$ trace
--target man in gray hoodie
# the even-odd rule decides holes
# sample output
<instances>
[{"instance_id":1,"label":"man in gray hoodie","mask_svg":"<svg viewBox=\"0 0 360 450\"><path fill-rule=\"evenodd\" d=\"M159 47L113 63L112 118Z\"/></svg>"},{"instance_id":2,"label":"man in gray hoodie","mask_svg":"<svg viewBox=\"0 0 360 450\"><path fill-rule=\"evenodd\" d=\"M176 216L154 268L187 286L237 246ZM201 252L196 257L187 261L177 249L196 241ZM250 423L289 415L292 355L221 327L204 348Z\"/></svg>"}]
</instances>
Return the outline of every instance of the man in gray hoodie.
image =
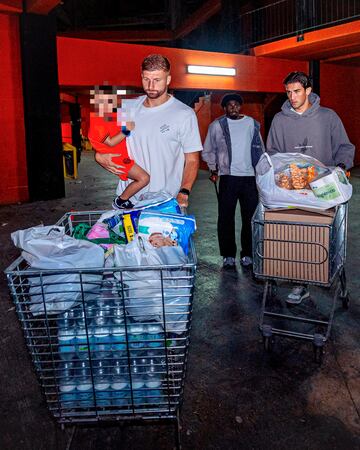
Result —
<instances>
[{"instance_id":1,"label":"man in gray hoodie","mask_svg":"<svg viewBox=\"0 0 360 450\"><path fill-rule=\"evenodd\" d=\"M278 152L302 153L315 158L327 166L339 166L344 169L350 169L353 165L355 149L349 140L342 122L337 114L331 109L320 106L320 97L312 92L312 84L310 79L304 72L292 72L283 81L288 99L283 105L281 112L277 113L272 122L267 141L267 152L271 155ZM287 299L288 303L299 304L305 298L309 296L308 290L303 286L296 286Z\"/></svg>"}]
</instances>

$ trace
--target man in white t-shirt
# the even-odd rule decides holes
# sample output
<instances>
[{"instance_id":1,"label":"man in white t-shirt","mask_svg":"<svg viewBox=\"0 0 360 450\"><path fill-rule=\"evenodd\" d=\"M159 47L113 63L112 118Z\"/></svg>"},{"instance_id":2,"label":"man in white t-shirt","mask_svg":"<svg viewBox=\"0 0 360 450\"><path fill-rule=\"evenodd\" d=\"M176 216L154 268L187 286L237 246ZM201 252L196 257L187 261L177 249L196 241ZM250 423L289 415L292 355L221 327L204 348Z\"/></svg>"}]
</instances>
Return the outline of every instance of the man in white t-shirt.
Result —
<instances>
[{"instance_id":1,"label":"man in white t-shirt","mask_svg":"<svg viewBox=\"0 0 360 450\"><path fill-rule=\"evenodd\" d=\"M240 94L234 93L225 95L222 100L221 105L224 109L225 115L212 122L209 127L202 154L202 159L206 161L211 172L210 180L216 183L219 176L218 236L220 252L223 257L223 269L235 269L237 249L235 235L235 214L237 203L240 203L242 221L240 263L244 266L250 266L252 262L252 246L251 219L258 202L258 196L255 178L255 167L263 151L264 147L260 133L260 124L253 119L240 113L243 100Z\"/></svg>"},{"instance_id":2,"label":"man in white t-shirt","mask_svg":"<svg viewBox=\"0 0 360 450\"><path fill-rule=\"evenodd\" d=\"M194 111L168 93L168 87L171 81L169 61L164 56L155 54L147 56L143 61L141 67L142 84L146 95L139 97L135 103L134 108L135 128L127 138L127 144L129 151L129 156L150 175L150 183L135 196L135 201L141 193L148 191L155 192L162 190L166 191L176 198L181 206L188 206L188 199L192 187L196 179L199 166L199 153L202 148L197 119ZM122 173L122 168L112 162L112 155L96 153L95 158L97 162L109 171L117 175ZM119 181L117 193L121 193L128 182Z\"/></svg>"}]
</instances>

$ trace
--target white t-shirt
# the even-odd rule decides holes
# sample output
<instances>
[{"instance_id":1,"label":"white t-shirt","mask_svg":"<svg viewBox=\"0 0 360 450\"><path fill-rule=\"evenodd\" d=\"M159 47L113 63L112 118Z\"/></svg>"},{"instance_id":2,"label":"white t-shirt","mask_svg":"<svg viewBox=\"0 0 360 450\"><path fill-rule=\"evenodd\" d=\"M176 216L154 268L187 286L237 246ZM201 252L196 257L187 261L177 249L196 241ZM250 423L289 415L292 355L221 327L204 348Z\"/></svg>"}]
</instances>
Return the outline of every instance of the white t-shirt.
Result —
<instances>
[{"instance_id":1,"label":"white t-shirt","mask_svg":"<svg viewBox=\"0 0 360 450\"><path fill-rule=\"evenodd\" d=\"M150 183L132 198L136 200L141 193L149 191L153 192L166 191L176 198L181 185L184 166L184 154L202 150L202 146L195 112L189 107L173 97L159 106L150 108L142 105L147 96L140 96L134 106L135 128L127 139L127 144L130 157L141 167L150 174ZM117 190L119 196L129 182L120 180Z\"/></svg>"},{"instance_id":2,"label":"white t-shirt","mask_svg":"<svg viewBox=\"0 0 360 450\"><path fill-rule=\"evenodd\" d=\"M230 174L234 176L254 176L255 172L253 167L251 157L251 144L254 133L254 122L252 118L248 116L244 116L243 118L235 120L227 118L229 129L231 142L232 158L230 168Z\"/></svg>"}]
</instances>

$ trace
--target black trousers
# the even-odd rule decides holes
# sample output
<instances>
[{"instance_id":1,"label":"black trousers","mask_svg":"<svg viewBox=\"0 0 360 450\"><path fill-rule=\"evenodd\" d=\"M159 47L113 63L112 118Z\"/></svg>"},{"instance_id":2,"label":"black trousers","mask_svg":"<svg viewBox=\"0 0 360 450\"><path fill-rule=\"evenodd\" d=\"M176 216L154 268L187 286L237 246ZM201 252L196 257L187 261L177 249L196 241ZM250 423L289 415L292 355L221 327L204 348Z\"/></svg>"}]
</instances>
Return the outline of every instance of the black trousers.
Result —
<instances>
[{"instance_id":1,"label":"black trousers","mask_svg":"<svg viewBox=\"0 0 360 450\"><path fill-rule=\"evenodd\" d=\"M220 250L220 254L224 257L236 257L237 249L235 235L235 214L237 203L239 200L242 220L241 237L241 250L240 257L248 256L252 257L252 245L251 218L254 213L258 203L258 194L256 185L255 176L238 176L224 175L220 176L219 189L218 228L218 237Z\"/></svg>"}]
</instances>

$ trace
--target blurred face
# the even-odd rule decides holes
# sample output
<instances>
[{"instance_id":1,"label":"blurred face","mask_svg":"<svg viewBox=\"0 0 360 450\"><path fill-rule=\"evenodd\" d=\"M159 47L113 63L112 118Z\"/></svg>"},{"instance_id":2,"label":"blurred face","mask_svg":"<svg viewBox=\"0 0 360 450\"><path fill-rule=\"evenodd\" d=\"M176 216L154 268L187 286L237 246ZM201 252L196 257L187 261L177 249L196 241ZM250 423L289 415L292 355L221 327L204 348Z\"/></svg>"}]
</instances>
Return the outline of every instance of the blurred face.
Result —
<instances>
[{"instance_id":1,"label":"blurred face","mask_svg":"<svg viewBox=\"0 0 360 450\"><path fill-rule=\"evenodd\" d=\"M99 93L95 93L93 103L95 107L95 111L97 112L100 117L102 117L113 112L113 110L117 108L118 99L116 94L112 94L104 93L100 91Z\"/></svg>"},{"instance_id":2,"label":"blurred face","mask_svg":"<svg viewBox=\"0 0 360 450\"><path fill-rule=\"evenodd\" d=\"M146 94L149 99L157 99L167 93L168 86L170 83L171 77L168 72L161 70L157 70L153 71L142 71L142 82L143 88Z\"/></svg>"},{"instance_id":3,"label":"blurred face","mask_svg":"<svg viewBox=\"0 0 360 450\"><path fill-rule=\"evenodd\" d=\"M311 92L311 87L305 88L298 82L290 83L285 86L287 96L293 109L300 113L306 111L311 105L309 101L309 96Z\"/></svg>"},{"instance_id":4,"label":"blurred face","mask_svg":"<svg viewBox=\"0 0 360 450\"><path fill-rule=\"evenodd\" d=\"M230 100L226 105L224 109L225 111L226 116L231 119L236 120L240 118L241 116L240 112L241 110L241 105L238 101L234 100Z\"/></svg>"}]
</instances>

